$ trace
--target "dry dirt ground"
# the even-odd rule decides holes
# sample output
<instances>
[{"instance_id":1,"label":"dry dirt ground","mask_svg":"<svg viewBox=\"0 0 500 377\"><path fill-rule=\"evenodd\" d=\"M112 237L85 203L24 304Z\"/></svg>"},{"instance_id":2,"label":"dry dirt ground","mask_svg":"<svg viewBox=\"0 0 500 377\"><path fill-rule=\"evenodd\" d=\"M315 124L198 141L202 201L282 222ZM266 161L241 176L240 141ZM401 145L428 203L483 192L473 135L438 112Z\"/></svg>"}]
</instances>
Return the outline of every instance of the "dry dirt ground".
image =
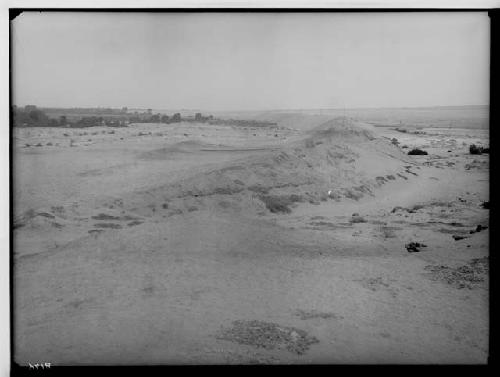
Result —
<instances>
[{"instance_id":1,"label":"dry dirt ground","mask_svg":"<svg viewBox=\"0 0 500 377\"><path fill-rule=\"evenodd\" d=\"M27 128L14 130L14 347L15 362L50 362L54 365L83 364L129 364L382 363L486 363L488 354L488 227L489 211L481 205L489 199L489 155L469 155L468 144L488 145L488 131L464 129L422 129L418 134L373 126L350 119L294 114L276 114L277 128L248 128L190 123L174 125L139 124L124 128L55 129ZM408 149L421 146L429 156L407 156ZM413 248L405 246L413 242L426 245Z\"/></svg>"}]
</instances>

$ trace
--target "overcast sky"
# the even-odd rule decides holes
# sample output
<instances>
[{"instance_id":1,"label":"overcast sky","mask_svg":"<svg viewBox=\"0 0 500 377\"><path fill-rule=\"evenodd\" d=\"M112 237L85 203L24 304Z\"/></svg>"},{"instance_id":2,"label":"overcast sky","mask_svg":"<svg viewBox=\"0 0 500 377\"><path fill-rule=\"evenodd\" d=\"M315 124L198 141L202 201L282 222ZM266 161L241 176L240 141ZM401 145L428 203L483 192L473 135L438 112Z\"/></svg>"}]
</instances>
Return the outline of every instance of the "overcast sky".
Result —
<instances>
[{"instance_id":1,"label":"overcast sky","mask_svg":"<svg viewBox=\"0 0 500 377\"><path fill-rule=\"evenodd\" d=\"M489 19L486 13L270 13L149 13L30 13L17 17L12 25L13 102L19 105L33 104L41 106L66 107L122 106L161 109L174 108L224 110L362 107L385 107L489 104Z\"/></svg>"}]
</instances>

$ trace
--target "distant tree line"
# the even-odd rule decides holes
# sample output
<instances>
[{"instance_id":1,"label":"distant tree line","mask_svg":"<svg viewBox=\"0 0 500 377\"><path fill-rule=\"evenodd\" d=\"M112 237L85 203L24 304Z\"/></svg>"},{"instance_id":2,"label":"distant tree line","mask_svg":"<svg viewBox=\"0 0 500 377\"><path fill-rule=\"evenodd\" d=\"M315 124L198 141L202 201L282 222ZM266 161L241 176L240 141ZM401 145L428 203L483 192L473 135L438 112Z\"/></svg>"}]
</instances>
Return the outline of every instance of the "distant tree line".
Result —
<instances>
[{"instance_id":1,"label":"distant tree line","mask_svg":"<svg viewBox=\"0 0 500 377\"><path fill-rule=\"evenodd\" d=\"M166 114L153 114L151 108L144 112L128 112L128 108L116 109L101 108L87 109L78 108L66 109L61 109L51 108L42 110L33 105L28 105L23 108L15 106L12 109L13 122L14 126L23 127L92 127L99 126L124 127L131 123L162 123L167 124L183 122L210 122L214 119L212 115L205 116L201 113L196 113L194 117L190 116L183 118L180 113L175 113L170 116ZM59 115L62 111L65 115ZM93 114L91 115L81 115L83 114Z\"/></svg>"},{"instance_id":2,"label":"distant tree line","mask_svg":"<svg viewBox=\"0 0 500 377\"><path fill-rule=\"evenodd\" d=\"M13 106L12 110L12 114L13 122L14 126L36 126L43 127L60 126L56 119L52 119L47 116L44 112L33 105L28 105L23 108L18 108L17 106Z\"/></svg>"},{"instance_id":3,"label":"distant tree line","mask_svg":"<svg viewBox=\"0 0 500 377\"><path fill-rule=\"evenodd\" d=\"M95 108L43 108L48 114L53 113L64 113L68 115L78 114L101 115L120 115L127 114L129 108L125 107L120 108L122 109L108 108L104 108L99 107Z\"/></svg>"}]
</instances>

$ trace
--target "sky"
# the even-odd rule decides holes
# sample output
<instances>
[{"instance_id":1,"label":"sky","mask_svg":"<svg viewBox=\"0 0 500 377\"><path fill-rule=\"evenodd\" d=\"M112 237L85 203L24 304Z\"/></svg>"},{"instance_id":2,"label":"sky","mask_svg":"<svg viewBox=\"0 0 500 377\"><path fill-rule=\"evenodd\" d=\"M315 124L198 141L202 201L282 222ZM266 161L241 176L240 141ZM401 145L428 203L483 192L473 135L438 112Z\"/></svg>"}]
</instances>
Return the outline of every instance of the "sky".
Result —
<instances>
[{"instance_id":1,"label":"sky","mask_svg":"<svg viewBox=\"0 0 500 377\"><path fill-rule=\"evenodd\" d=\"M217 111L291 109L484 105L489 103L489 19L486 12L403 13L104 13L26 12L17 17L11 24L12 83L13 103L22 106L29 104L45 107L117 107L167 109L196 109Z\"/></svg>"}]
</instances>

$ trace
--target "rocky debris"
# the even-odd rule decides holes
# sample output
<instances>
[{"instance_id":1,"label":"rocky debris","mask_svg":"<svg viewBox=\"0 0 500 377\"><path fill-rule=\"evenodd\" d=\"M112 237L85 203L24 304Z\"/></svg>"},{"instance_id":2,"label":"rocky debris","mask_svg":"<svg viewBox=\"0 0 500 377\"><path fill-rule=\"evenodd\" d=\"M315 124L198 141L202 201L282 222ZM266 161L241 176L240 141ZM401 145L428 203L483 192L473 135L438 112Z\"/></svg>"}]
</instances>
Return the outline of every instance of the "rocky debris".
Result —
<instances>
[{"instance_id":1,"label":"rocky debris","mask_svg":"<svg viewBox=\"0 0 500 377\"><path fill-rule=\"evenodd\" d=\"M454 235L452 236L455 241L461 240L467 238L467 237L456 235Z\"/></svg>"},{"instance_id":2,"label":"rocky debris","mask_svg":"<svg viewBox=\"0 0 500 377\"><path fill-rule=\"evenodd\" d=\"M488 228L487 226L477 225L476 229L470 231L469 234L472 234L480 232L483 230L489 229Z\"/></svg>"},{"instance_id":3,"label":"rocky debris","mask_svg":"<svg viewBox=\"0 0 500 377\"><path fill-rule=\"evenodd\" d=\"M415 205L410 208L406 208L399 206L394 207L391 211L391 213L395 213L399 211L405 211L409 213L414 213L419 210L425 208L425 206L421 204L416 204L418 205Z\"/></svg>"},{"instance_id":4,"label":"rocky debris","mask_svg":"<svg viewBox=\"0 0 500 377\"><path fill-rule=\"evenodd\" d=\"M436 281L440 281L453 286L458 289L468 288L469 289L473 289L477 284L485 281L489 272L488 256L481 258L477 258L473 259L467 264L455 268L442 265L429 265L425 267L425 270L429 271L431 279Z\"/></svg>"},{"instance_id":5,"label":"rocky debris","mask_svg":"<svg viewBox=\"0 0 500 377\"><path fill-rule=\"evenodd\" d=\"M477 146L475 144L471 144L469 147L469 153L473 155L480 155L484 153L486 154L489 153L489 148L485 147Z\"/></svg>"},{"instance_id":6,"label":"rocky debris","mask_svg":"<svg viewBox=\"0 0 500 377\"><path fill-rule=\"evenodd\" d=\"M416 148L412 149L412 150L408 152L408 155L428 155L428 153L427 152L417 148Z\"/></svg>"},{"instance_id":7,"label":"rocky debris","mask_svg":"<svg viewBox=\"0 0 500 377\"><path fill-rule=\"evenodd\" d=\"M223 329L217 334L217 339L226 340L237 343L266 349L268 350L284 348L293 353L300 355L304 354L312 344L319 343L318 339L310 335L305 331L297 328L289 327L284 327L274 323L255 320L238 320L233 322L231 328Z\"/></svg>"},{"instance_id":8,"label":"rocky debris","mask_svg":"<svg viewBox=\"0 0 500 377\"><path fill-rule=\"evenodd\" d=\"M420 248L427 247L425 244L417 242L411 242L405 245L406 250L411 253L414 252L419 252L421 251Z\"/></svg>"}]
</instances>

